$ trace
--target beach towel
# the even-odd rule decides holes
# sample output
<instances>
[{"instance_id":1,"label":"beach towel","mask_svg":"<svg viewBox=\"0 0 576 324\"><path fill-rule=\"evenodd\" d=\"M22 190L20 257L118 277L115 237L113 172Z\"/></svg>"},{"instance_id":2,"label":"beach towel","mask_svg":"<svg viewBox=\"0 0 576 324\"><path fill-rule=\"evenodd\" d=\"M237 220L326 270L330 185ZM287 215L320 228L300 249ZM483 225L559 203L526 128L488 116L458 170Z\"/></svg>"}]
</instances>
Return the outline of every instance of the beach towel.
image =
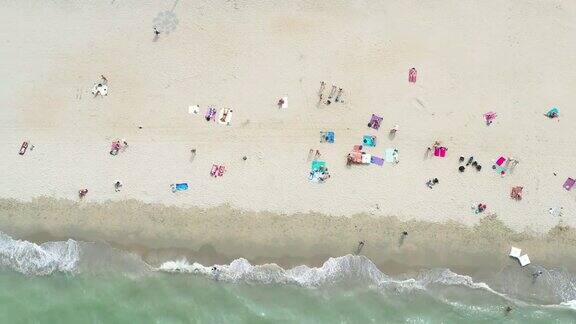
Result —
<instances>
[{"instance_id":1,"label":"beach towel","mask_svg":"<svg viewBox=\"0 0 576 324\"><path fill-rule=\"evenodd\" d=\"M383 118L374 114L373 113L370 122L368 123L368 127L378 130L380 127Z\"/></svg>"},{"instance_id":2,"label":"beach towel","mask_svg":"<svg viewBox=\"0 0 576 324\"><path fill-rule=\"evenodd\" d=\"M575 179L568 177L563 186L567 191L570 191L576 183L576 180L573 180Z\"/></svg>"},{"instance_id":3,"label":"beach towel","mask_svg":"<svg viewBox=\"0 0 576 324\"><path fill-rule=\"evenodd\" d=\"M385 161L388 163L393 163L397 161L398 151L398 150L393 148L389 148L385 150Z\"/></svg>"},{"instance_id":4,"label":"beach towel","mask_svg":"<svg viewBox=\"0 0 576 324\"><path fill-rule=\"evenodd\" d=\"M171 186L172 192L188 190L188 184L186 183L179 183L177 184L172 184Z\"/></svg>"},{"instance_id":5,"label":"beach towel","mask_svg":"<svg viewBox=\"0 0 576 324\"><path fill-rule=\"evenodd\" d=\"M519 261L521 266L523 267L531 263L529 258L527 254L524 254L518 258L518 262Z\"/></svg>"},{"instance_id":6,"label":"beach towel","mask_svg":"<svg viewBox=\"0 0 576 324\"><path fill-rule=\"evenodd\" d=\"M447 148L443 147L435 147L434 150L434 156L439 157L444 157L446 156Z\"/></svg>"},{"instance_id":7,"label":"beach towel","mask_svg":"<svg viewBox=\"0 0 576 324\"><path fill-rule=\"evenodd\" d=\"M233 112L231 109L223 108L221 108L218 117L218 122L221 124L229 126L231 122Z\"/></svg>"},{"instance_id":8,"label":"beach towel","mask_svg":"<svg viewBox=\"0 0 576 324\"><path fill-rule=\"evenodd\" d=\"M557 117L559 114L559 109L555 107L553 107L553 108L549 110L546 114L546 116L550 118Z\"/></svg>"},{"instance_id":9,"label":"beach towel","mask_svg":"<svg viewBox=\"0 0 576 324\"><path fill-rule=\"evenodd\" d=\"M491 111L489 112L488 112L483 115L485 120L488 125L492 123L492 122L497 116L497 114L495 112Z\"/></svg>"},{"instance_id":10,"label":"beach towel","mask_svg":"<svg viewBox=\"0 0 576 324\"><path fill-rule=\"evenodd\" d=\"M380 157L375 156L371 156L371 163L374 164L381 166L383 166L384 162L384 161L385 160Z\"/></svg>"},{"instance_id":11,"label":"beach towel","mask_svg":"<svg viewBox=\"0 0 576 324\"><path fill-rule=\"evenodd\" d=\"M363 144L367 146L374 147L376 146L376 137L374 136L368 135L364 135L363 138Z\"/></svg>"},{"instance_id":12,"label":"beach towel","mask_svg":"<svg viewBox=\"0 0 576 324\"><path fill-rule=\"evenodd\" d=\"M21 146L20 150L19 151L19 155L23 155L25 154L29 144L27 141L24 141Z\"/></svg>"},{"instance_id":13,"label":"beach towel","mask_svg":"<svg viewBox=\"0 0 576 324\"><path fill-rule=\"evenodd\" d=\"M372 155L370 154L365 154L367 153L363 154L362 155L362 164L369 164L371 163L371 159Z\"/></svg>"},{"instance_id":14,"label":"beach towel","mask_svg":"<svg viewBox=\"0 0 576 324\"><path fill-rule=\"evenodd\" d=\"M280 107L283 109L288 108L288 97L282 97L282 103Z\"/></svg>"},{"instance_id":15,"label":"beach towel","mask_svg":"<svg viewBox=\"0 0 576 324\"><path fill-rule=\"evenodd\" d=\"M188 113L191 114L198 114L199 112L200 106L198 105L190 105L192 106L188 106Z\"/></svg>"},{"instance_id":16,"label":"beach towel","mask_svg":"<svg viewBox=\"0 0 576 324\"><path fill-rule=\"evenodd\" d=\"M509 255L510 257L519 258L521 255L521 249L515 247L511 247L511 249Z\"/></svg>"},{"instance_id":17,"label":"beach towel","mask_svg":"<svg viewBox=\"0 0 576 324\"><path fill-rule=\"evenodd\" d=\"M328 131L326 132L321 132L321 142L334 143L335 137L335 133L332 131Z\"/></svg>"},{"instance_id":18,"label":"beach towel","mask_svg":"<svg viewBox=\"0 0 576 324\"><path fill-rule=\"evenodd\" d=\"M225 171L225 167L226 166L213 164L212 169L211 167L210 175L214 177L223 176L223 175Z\"/></svg>"},{"instance_id":19,"label":"beach towel","mask_svg":"<svg viewBox=\"0 0 576 324\"><path fill-rule=\"evenodd\" d=\"M205 114L205 119L208 121L215 120L216 115L217 111L215 108L208 108Z\"/></svg>"},{"instance_id":20,"label":"beach towel","mask_svg":"<svg viewBox=\"0 0 576 324\"><path fill-rule=\"evenodd\" d=\"M332 131L328 131L326 134L326 138L325 136L326 142L330 143L334 143L335 137L335 133Z\"/></svg>"},{"instance_id":21,"label":"beach towel","mask_svg":"<svg viewBox=\"0 0 576 324\"><path fill-rule=\"evenodd\" d=\"M409 79L408 77L409 83L416 83L417 79L417 70L415 68L411 68L409 71Z\"/></svg>"},{"instance_id":22,"label":"beach towel","mask_svg":"<svg viewBox=\"0 0 576 324\"><path fill-rule=\"evenodd\" d=\"M362 163L362 156L363 154L359 152L350 152L348 156L350 162L355 163Z\"/></svg>"},{"instance_id":23,"label":"beach towel","mask_svg":"<svg viewBox=\"0 0 576 324\"><path fill-rule=\"evenodd\" d=\"M325 168L326 162L324 161L314 160L313 162L312 160L312 164L311 168L312 172L316 172L320 170L321 168Z\"/></svg>"},{"instance_id":24,"label":"beach towel","mask_svg":"<svg viewBox=\"0 0 576 324\"><path fill-rule=\"evenodd\" d=\"M499 166L502 166L507 159L503 156L501 156L496 160L495 164Z\"/></svg>"}]
</instances>

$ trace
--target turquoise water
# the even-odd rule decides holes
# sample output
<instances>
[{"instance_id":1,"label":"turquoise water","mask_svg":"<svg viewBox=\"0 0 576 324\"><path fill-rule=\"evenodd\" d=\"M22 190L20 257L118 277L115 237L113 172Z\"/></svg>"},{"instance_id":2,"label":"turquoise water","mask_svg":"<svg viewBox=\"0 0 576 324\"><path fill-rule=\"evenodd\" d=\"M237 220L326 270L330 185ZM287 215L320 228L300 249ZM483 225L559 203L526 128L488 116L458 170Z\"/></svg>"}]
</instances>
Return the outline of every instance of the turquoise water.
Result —
<instances>
[{"instance_id":1,"label":"turquoise water","mask_svg":"<svg viewBox=\"0 0 576 324\"><path fill-rule=\"evenodd\" d=\"M226 265L207 266L182 260L167 261L156 267L147 264L136 255L115 249L105 244L67 241L38 244L14 239L0 232L0 323L372 323L576 323L576 276L563 270L542 268L543 274L537 282L531 282L531 275L518 267L500 270L497 277L487 284L445 269L426 269L413 276L392 277L381 272L367 257L350 255L329 259L320 267L299 266L291 269L283 269L276 265L251 265L247 260L237 259ZM504 312L507 306L513 307L511 313Z\"/></svg>"},{"instance_id":2,"label":"turquoise water","mask_svg":"<svg viewBox=\"0 0 576 324\"><path fill-rule=\"evenodd\" d=\"M506 321L512 323L570 323L576 321L576 312L566 308L527 306L516 306L507 316L502 308L506 301L481 291L465 291L454 287L433 292L415 291L404 293L383 293L367 287L338 287L314 289L291 286L223 283L188 275L159 273L137 278L114 275L92 276L59 274L40 277L28 277L12 272L1 272L0 277L0 322L5 323L159 323L274 323L281 322L304 323L366 323L375 322L432 323L490 323Z\"/></svg>"}]
</instances>

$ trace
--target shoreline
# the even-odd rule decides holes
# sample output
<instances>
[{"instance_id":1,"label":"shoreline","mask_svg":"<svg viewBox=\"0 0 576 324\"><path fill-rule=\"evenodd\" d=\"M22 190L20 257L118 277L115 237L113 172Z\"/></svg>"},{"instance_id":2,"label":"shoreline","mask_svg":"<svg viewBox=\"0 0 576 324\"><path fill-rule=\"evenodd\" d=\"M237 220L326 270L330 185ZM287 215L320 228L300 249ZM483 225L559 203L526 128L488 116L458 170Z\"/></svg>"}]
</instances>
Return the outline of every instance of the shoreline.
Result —
<instances>
[{"instance_id":1,"label":"shoreline","mask_svg":"<svg viewBox=\"0 0 576 324\"><path fill-rule=\"evenodd\" d=\"M132 200L119 202L89 203L38 197L31 202L0 199L0 230L13 237L39 243L48 241L72 239L90 242L105 242L114 247L140 255L145 262L156 266L165 261L184 258L204 264L226 264L240 257L245 258L253 264L275 263L285 268L301 265L319 266L329 258L354 253L359 241L366 242L361 253L369 258L384 272L392 275L414 272L427 268L449 268L457 272L481 277L486 274L508 267L522 267L507 256L511 245L519 247L531 257L532 266L561 267L576 273L576 257L571 251L576 245L576 230L559 226L544 234L533 232L514 232L503 224L496 215L488 215L482 218L477 225L470 227L452 221L443 223L416 221L403 222L393 217L375 217L365 214L343 217L309 214L280 215L271 213L250 213L224 206L207 209L168 207L157 204L147 204ZM401 244L400 240L402 231L407 231L408 235Z\"/></svg>"}]
</instances>

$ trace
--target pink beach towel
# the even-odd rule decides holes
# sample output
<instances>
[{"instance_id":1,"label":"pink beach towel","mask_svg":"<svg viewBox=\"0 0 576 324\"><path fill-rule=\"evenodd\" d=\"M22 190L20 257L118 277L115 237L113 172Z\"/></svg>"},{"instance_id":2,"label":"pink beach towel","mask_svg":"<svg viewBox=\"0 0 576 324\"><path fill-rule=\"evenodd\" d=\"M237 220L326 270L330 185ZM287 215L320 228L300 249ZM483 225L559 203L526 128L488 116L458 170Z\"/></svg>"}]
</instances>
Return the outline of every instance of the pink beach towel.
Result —
<instances>
[{"instance_id":1,"label":"pink beach towel","mask_svg":"<svg viewBox=\"0 0 576 324\"><path fill-rule=\"evenodd\" d=\"M498 166L502 166L503 164L506 160L507 159L503 156L501 156L497 159L496 163Z\"/></svg>"},{"instance_id":2,"label":"pink beach towel","mask_svg":"<svg viewBox=\"0 0 576 324\"><path fill-rule=\"evenodd\" d=\"M417 70L415 68L411 68L409 71L409 77L408 79L409 83L416 83L417 77Z\"/></svg>"},{"instance_id":3,"label":"pink beach towel","mask_svg":"<svg viewBox=\"0 0 576 324\"><path fill-rule=\"evenodd\" d=\"M567 191L570 191L575 184L576 184L576 180L575 180L571 178L567 178L563 186Z\"/></svg>"},{"instance_id":4,"label":"pink beach towel","mask_svg":"<svg viewBox=\"0 0 576 324\"><path fill-rule=\"evenodd\" d=\"M435 147L434 152L434 156L439 157L444 157L446 156L447 148L445 147Z\"/></svg>"}]
</instances>

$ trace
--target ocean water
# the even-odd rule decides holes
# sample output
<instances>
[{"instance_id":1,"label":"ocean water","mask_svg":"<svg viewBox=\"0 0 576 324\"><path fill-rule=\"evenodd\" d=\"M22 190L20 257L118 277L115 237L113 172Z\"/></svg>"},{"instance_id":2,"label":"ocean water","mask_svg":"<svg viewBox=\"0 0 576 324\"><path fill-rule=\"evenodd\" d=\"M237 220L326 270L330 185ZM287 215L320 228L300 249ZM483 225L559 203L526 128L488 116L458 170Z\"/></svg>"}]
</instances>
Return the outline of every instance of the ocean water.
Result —
<instances>
[{"instance_id":1,"label":"ocean water","mask_svg":"<svg viewBox=\"0 0 576 324\"><path fill-rule=\"evenodd\" d=\"M445 269L426 269L412 277L391 277L381 272L367 257L350 255L329 259L319 268L303 266L287 269L274 265L253 265L240 258L227 265L207 266L183 260L168 261L157 267L150 266L135 255L114 249L104 244L77 242L73 240L46 243L41 245L15 239L0 233L0 323L322 323L576 323L576 280L573 275L558 269L544 269L543 280L523 295L523 289L513 288L519 285L536 284L513 279L514 273L503 274L502 282L510 283L512 288L496 283L500 289ZM507 305L514 309L508 313L504 310Z\"/></svg>"}]
</instances>

